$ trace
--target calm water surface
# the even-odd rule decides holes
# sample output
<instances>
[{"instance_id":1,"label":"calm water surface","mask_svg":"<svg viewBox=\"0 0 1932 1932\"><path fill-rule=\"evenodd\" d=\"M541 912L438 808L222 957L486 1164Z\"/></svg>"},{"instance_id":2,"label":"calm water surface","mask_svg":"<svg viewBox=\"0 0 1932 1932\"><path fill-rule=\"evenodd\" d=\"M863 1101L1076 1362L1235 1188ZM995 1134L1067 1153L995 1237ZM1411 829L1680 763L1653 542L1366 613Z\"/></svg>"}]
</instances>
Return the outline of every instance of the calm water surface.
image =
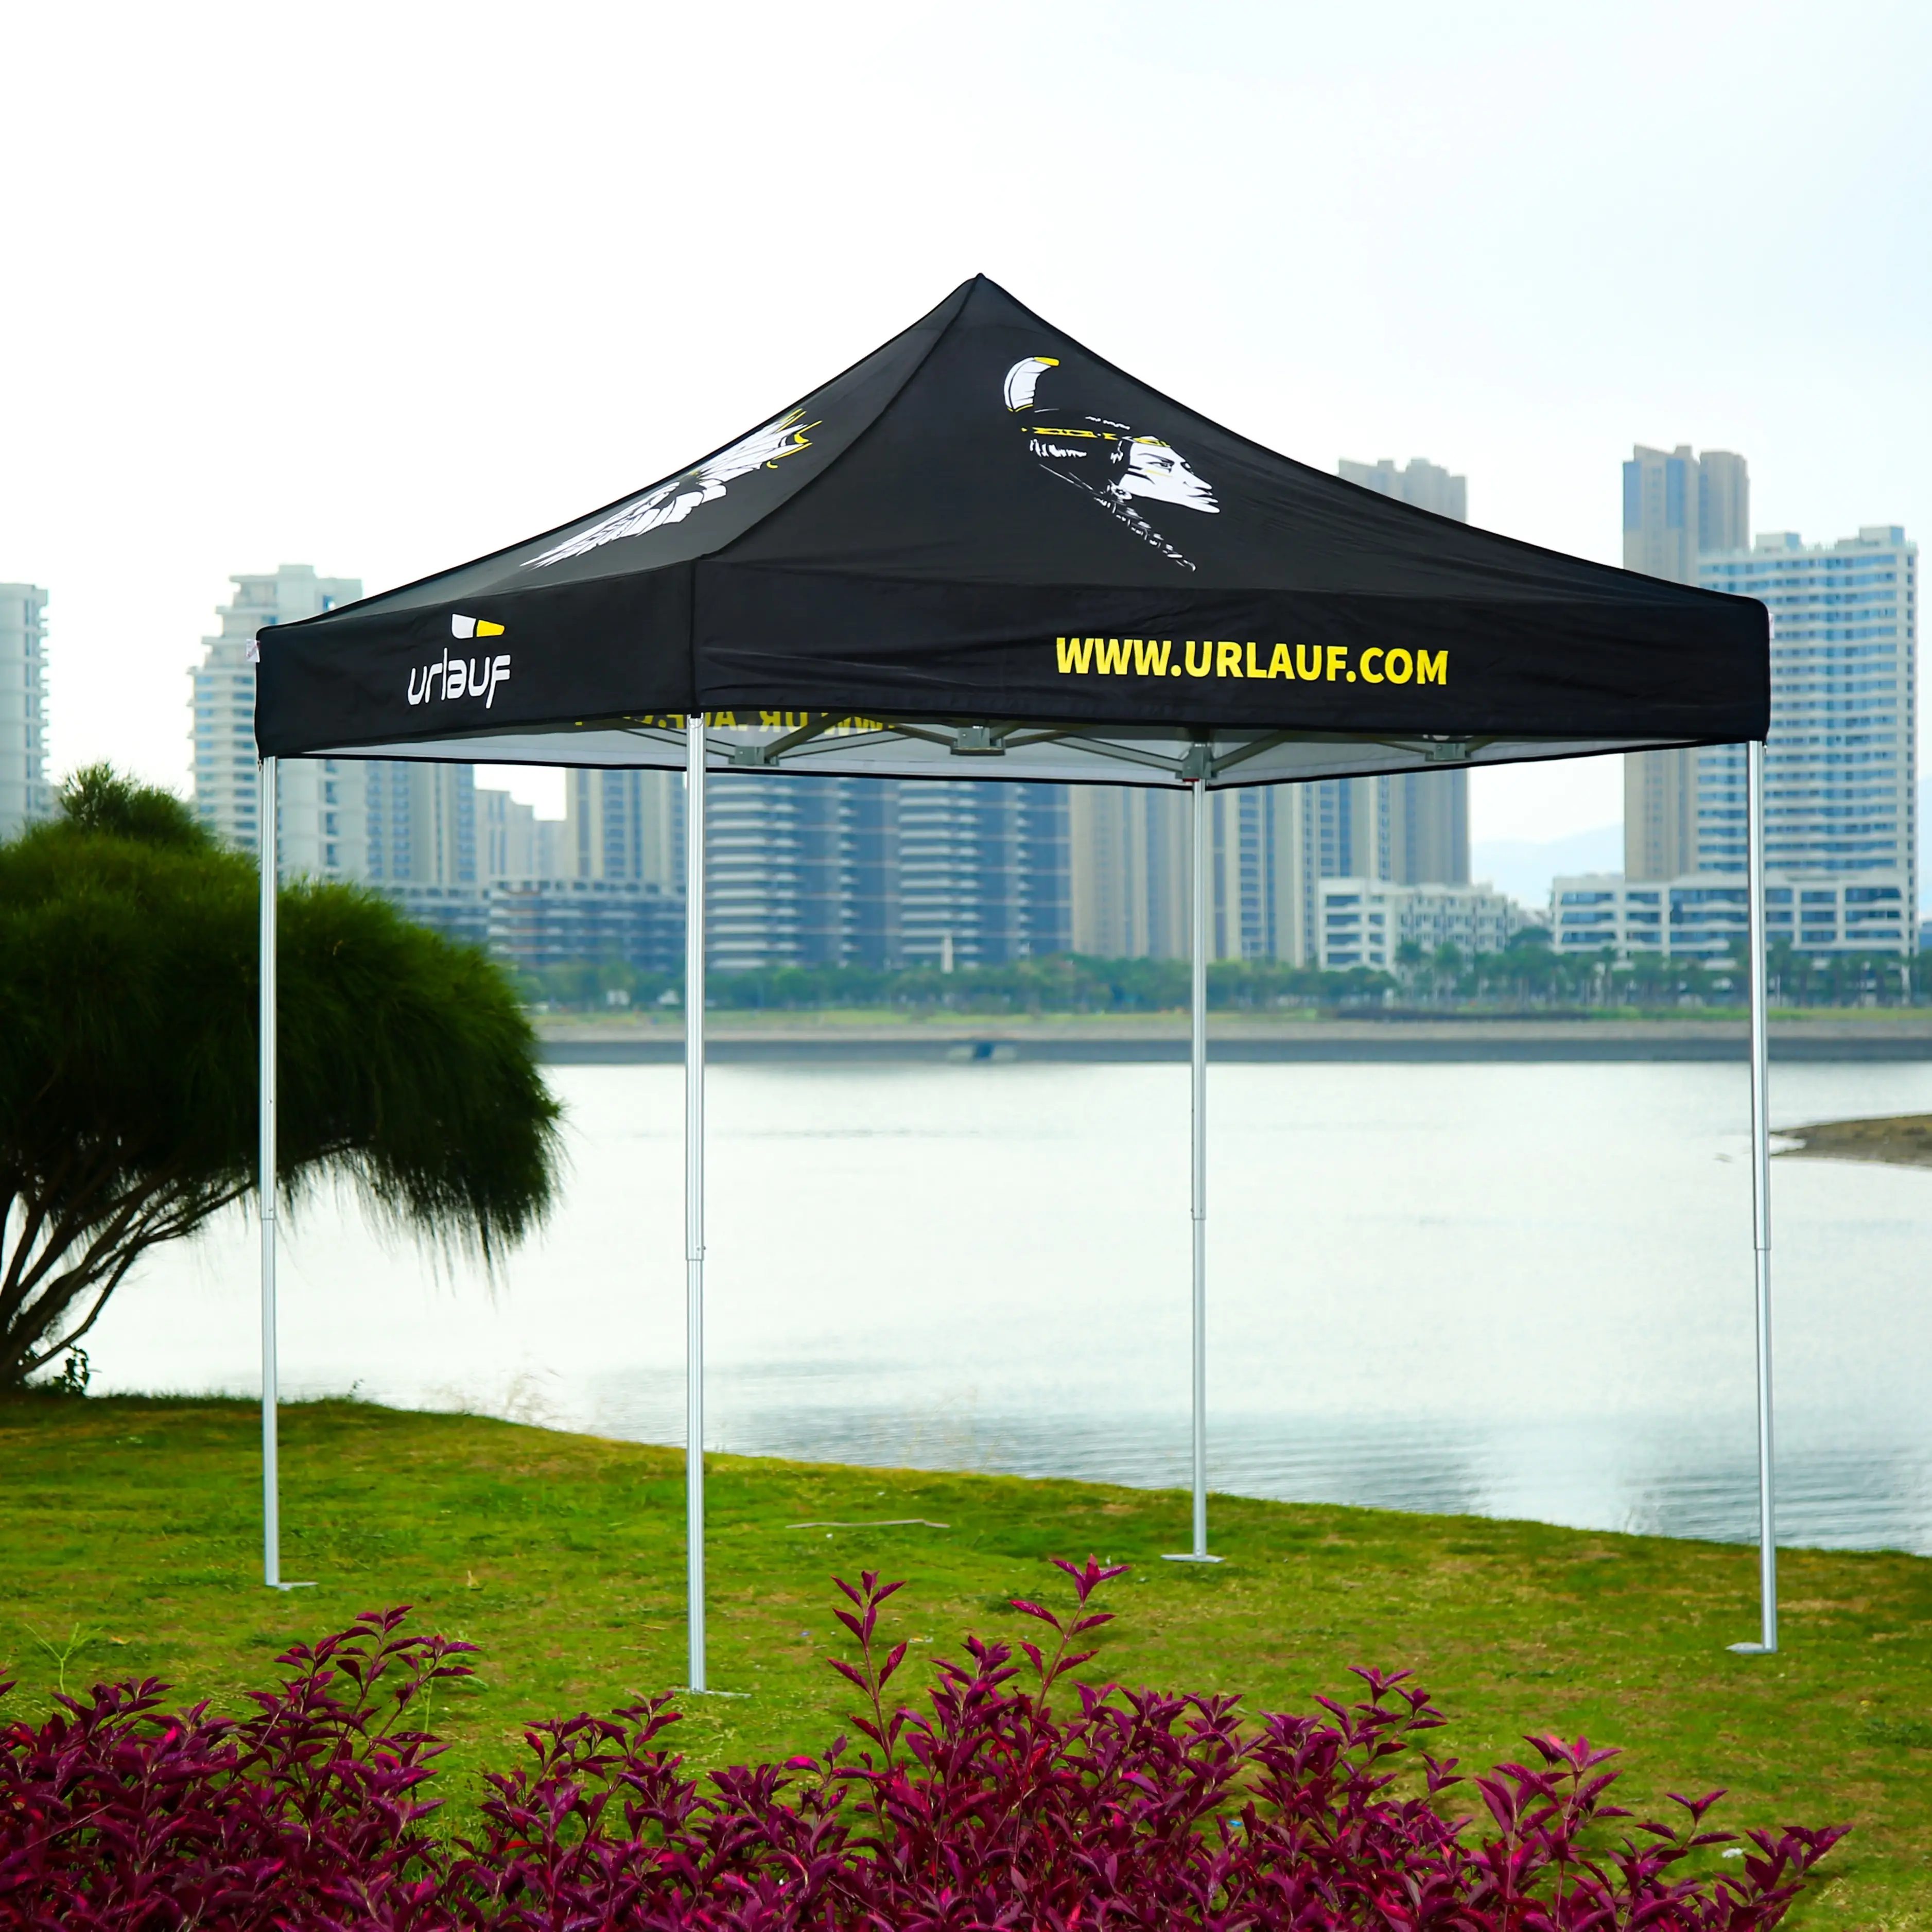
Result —
<instances>
[{"instance_id":1,"label":"calm water surface","mask_svg":"<svg viewBox=\"0 0 1932 1932\"><path fill-rule=\"evenodd\" d=\"M1210 1074L1210 1472L1215 1487L1250 1495L1526 1516L1584 1526L1744 1538L1755 1534L1752 1285L1746 1081L1742 1067L1663 1065L1228 1066ZM708 1446L738 1451L1178 1485L1188 1469L1188 1180L1186 1068L1016 1065L715 1069L711 1096ZM554 1069L570 1117L571 1178L554 1227L490 1282L368 1232L353 1207L324 1197L299 1214L283 1250L284 1389L454 1408L667 1443L683 1439L681 1072L673 1067ZM1932 1172L1780 1160L1773 1170L1780 1540L1932 1550L1932 1311L1926 1293ZM238 1215L147 1263L92 1337L98 1388L258 1390L254 1235ZM1932 1064L1774 1069L1774 1124L1932 1108Z\"/></svg>"}]
</instances>

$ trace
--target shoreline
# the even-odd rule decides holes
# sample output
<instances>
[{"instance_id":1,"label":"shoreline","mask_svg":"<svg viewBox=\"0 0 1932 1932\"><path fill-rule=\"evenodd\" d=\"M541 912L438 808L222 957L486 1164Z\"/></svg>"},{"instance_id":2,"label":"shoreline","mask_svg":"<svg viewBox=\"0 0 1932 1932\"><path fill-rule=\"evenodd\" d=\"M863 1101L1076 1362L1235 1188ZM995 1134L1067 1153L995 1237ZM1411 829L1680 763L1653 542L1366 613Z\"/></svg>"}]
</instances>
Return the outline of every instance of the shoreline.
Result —
<instances>
[{"instance_id":1,"label":"shoreline","mask_svg":"<svg viewBox=\"0 0 1932 1932\"><path fill-rule=\"evenodd\" d=\"M1748 1028L1742 1020L1326 1019L1223 1014L1209 1021L1208 1057L1220 1064L1736 1062L1748 1060ZM706 1027L709 1064L1184 1064L1190 1056L1187 1026L1182 1016L949 1016L933 1019L837 1015L713 1013ZM1932 1060L1932 1014L1774 1022L1770 1033L1770 1058L1780 1062L1905 1062ZM682 1064L684 1033L680 1018L538 1016L539 1058L548 1065Z\"/></svg>"},{"instance_id":2,"label":"shoreline","mask_svg":"<svg viewBox=\"0 0 1932 1932\"><path fill-rule=\"evenodd\" d=\"M1778 1137L1796 1143L1779 1150L1777 1157L1856 1162L1932 1168L1932 1114L1869 1118L1780 1130Z\"/></svg>"}]
</instances>

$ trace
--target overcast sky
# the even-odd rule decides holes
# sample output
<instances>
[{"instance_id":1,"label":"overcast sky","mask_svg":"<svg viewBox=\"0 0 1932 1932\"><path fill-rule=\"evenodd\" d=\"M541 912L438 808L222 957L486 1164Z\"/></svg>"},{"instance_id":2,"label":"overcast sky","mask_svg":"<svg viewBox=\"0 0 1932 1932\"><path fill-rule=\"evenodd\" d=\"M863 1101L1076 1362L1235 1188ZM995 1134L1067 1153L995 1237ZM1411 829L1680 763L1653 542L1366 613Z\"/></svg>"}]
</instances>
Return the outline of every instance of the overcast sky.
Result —
<instances>
[{"instance_id":1,"label":"overcast sky","mask_svg":"<svg viewBox=\"0 0 1932 1932\"><path fill-rule=\"evenodd\" d=\"M1618 465L1634 441L1738 449L1750 461L1753 524L1829 539L1880 520L1928 525L1929 7L1870 0L1501 4L838 4L182 5L13 8L1 28L0 576L49 589L55 769L104 756L187 790L187 673L233 572L300 560L380 590L480 554L639 487L767 417L983 271L1100 352L1220 419L1310 464L1424 454L1468 476L1472 521L1605 561L1620 560ZM1618 766L1595 760L1476 776L1476 837L1549 839L1618 818Z\"/></svg>"}]
</instances>

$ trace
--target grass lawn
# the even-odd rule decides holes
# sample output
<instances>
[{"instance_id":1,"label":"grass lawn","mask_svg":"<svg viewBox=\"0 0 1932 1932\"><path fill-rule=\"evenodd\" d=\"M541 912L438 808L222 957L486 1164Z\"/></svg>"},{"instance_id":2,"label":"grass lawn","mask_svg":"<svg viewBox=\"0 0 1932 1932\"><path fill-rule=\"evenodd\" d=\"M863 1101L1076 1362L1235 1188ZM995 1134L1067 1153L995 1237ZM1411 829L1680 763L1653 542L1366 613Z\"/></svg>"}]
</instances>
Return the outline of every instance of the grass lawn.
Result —
<instances>
[{"instance_id":1,"label":"grass lawn","mask_svg":"<svg viewBox=\"0 0 1932 1932\"><path fill-rule=\"evenodd\" d=\"M1054 1590L1050 1554L1128 1562L1094 1670L1132 1682L1244 1693L1253 1705L1304 1709L1356 1662L1414 1668L1455 1721L1437 1745L1474 1768L1514 1754L1522 1732L1552 1728L1625 1748L1628 1792L1640 1801L1728 1785L1723 1823L1856 1823L1796 1924L1932 1928L1932 1562L1896 1554L1784 1553L1782 1655L1741 1660L1724 1646L1756 1634L1755 1555L1750 1549L1485 1520L1216 1499L1214 1568L1162 1563L1186 1538L1186 1499L1178 1493L716 1456L710 1464L711 1681L745 1696L690 1700L681 1746L706 1763L823 1746L850 1701L823 1660L835 1650L830 1577L871 1567L910 1580L886 1627L937 1652L965 1630L1018 1636L1007 1597ZM34 1397L0 1402L7 1520L0 1544L0 1658L20 1679L13 1714L38 1718L57 1685L154 1673L224 1708L270 1673L276 1652L377 1606L412 1603L422 1622L482 1646L480 1677L439 1700L432 1726L452 1742L453 1782L515 1756L521 1720L608 1707L683 1680L682 1454L483 1420L328 1402L283 1411L284 1572L319 1586L281 1596L260 1588L256 1412L230 1401ZM928 1518L946 1528L793 1526Z\"/></svg>"}]
</instances>

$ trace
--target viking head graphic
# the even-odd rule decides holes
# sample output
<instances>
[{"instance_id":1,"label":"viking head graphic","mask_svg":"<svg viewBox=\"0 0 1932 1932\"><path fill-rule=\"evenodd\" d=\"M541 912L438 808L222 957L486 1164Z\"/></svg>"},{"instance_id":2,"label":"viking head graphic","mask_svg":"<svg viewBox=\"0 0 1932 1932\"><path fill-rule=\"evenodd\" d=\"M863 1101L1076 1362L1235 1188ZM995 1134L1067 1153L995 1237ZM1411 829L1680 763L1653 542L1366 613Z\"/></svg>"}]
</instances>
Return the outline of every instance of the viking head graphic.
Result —
<instances>
[{"instance_id":1,"label":"viking head graphic","mask_svg":"<svg viewBox=\"0 0 1932 1932\"><path fill-rule=\"evenodd\" d=\"M1024 430L1028 449L1043 469L1093 495L1112 514L1178 566L1191 570L1194 565L1131 506L1130 499L1147 498L1210 514L1219 512L1211 486L1194 472L1179 452L1160 437L1136 433L1131 424L1084 412L1064 376L1058 358L1035 356L1016 362L1007 371L1004 385L1005 405Z\"/></svg>"}]
</instances>

